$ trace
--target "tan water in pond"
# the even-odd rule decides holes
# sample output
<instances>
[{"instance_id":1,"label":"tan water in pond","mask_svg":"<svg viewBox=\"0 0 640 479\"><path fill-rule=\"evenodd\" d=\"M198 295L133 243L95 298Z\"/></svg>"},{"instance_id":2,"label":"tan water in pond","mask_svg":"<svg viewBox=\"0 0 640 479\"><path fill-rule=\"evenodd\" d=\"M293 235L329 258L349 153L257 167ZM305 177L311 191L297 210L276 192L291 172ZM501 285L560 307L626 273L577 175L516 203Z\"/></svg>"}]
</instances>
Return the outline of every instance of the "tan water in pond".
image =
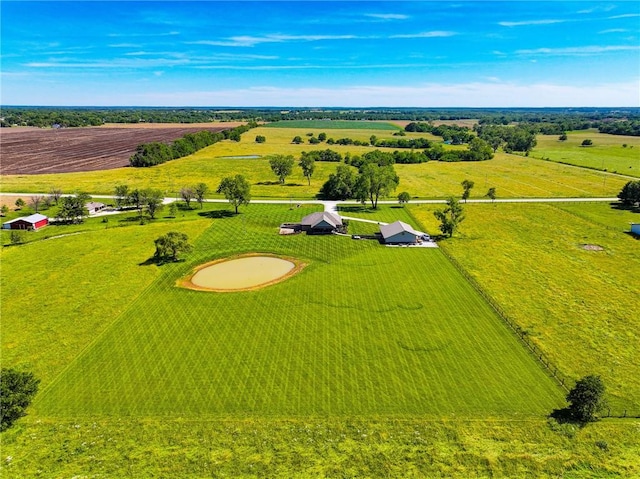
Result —
<instances>
[{"instance_id":1,"label":"tan water in pond","mask_svg":"<svg viewBox=\"0 0 640 479\"><path fill-rule=\"evenodd\" d=\"M197 271L191 279L192 283L198 287L223 290L244 289L271 282L289 273L296 266L293 262L279 258L257 256L253 257L246 257L214 264Z\"/></svg>"}]
</instances>

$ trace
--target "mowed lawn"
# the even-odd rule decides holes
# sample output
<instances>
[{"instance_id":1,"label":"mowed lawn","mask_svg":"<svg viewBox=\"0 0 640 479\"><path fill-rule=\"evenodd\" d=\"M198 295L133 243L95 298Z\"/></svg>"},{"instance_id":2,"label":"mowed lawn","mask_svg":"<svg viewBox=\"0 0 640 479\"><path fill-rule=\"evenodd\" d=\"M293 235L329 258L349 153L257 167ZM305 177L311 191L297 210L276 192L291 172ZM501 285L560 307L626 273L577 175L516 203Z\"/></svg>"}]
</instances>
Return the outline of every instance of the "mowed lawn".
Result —
<instances>
[{"instance_id":1,"label":"mowed lawn","mask_svg":"<svg viewBox=\"0 0 640 479\"><path fill-rule=\"evenodd\" d=\"M1 190L7 192L33 192L46 193L55 187L67 192L86 191L95 194L112 194L118 184L127 184L132 188L158 188L167 196L175 196L182 187L205 182L210 187L210 197L222 197L213 193L223 177L238 174L245 175L252 185L252 195L257 198L314 198L331 173L335 172L338 163L318 162L310 183L296 164L303 151L331 149L342 154L361 155L376 148L369 146L351 146L329 145L325 143L297 145L290 143L294 136L300 136L307 141L307 133L319 134L323 129L297 129L260 127L245 133L240 142L223 141L202 150L188 157L150 168L122 168L104 171L61 174L3 176ZM493 160L482 162L460 162L456 163L434 162L410 165L394 165L401 182L393 198L401 191L408 191L412 197L427 198L443 198L450 195L459 195L461 191L460 183L465 179L475 181L473 196L483 196L491 186L496 188L498 197L583 197L616 196L628 179L620 176L499 152ZM280 185L264 157L273 154L293 155L296 161L293 172L284 185ZM346 137L367 142L372 134L380 139L393 138L390 131L353 129L349 130L326 130L327 136L336 139ZM442 139L428 134L409 133L406 138L423 137L438 142ZM265 135L266 143L255 143L255 135ZM254 155L261 158L231 158ZM395 151L390 148L383 151Z\"/></svg>"},{"instance_id":2,"label":"mowed lawn","mask_svg":"<svg viewBox=\"0 0 640 479\"><path fill-rule=\"evenodd\" d=\"M592 168L636 177L640 177L640 137L604 134L598 132L593 130L567 132L567 141L558 141L558 135L537 135L537 145L532 152L532 156L547 158L554 161ZM585 139L591 139L594 145L587 147L580 146Z\"/></svg>"},{"instance_id":3,"label":"mowed lawn","mask_svg":"<svg viewBox=\"0 0 640 479\"><path fill-rule=\"evenodd\" d=\"M240 216L214 218L186 262L164 266L164 273L139 295L131 305L90 347L83 351L55 381L38 395L32 409L37 416L150 416L275 417L380 415L405 416L429 414L441 417L540 416L563 404L562 392L541 369L498 318L438 250L384 247L372 241L358 241L336 236L278 236L278 223L298 219L315 207L301 207L250 205ZM302 272L281 283L253 292L221 293L196 292L175 287L176 280L204 261L250 251L277 253L298 258L309 264Z\"/></svg>"},{"instance_id":4,"label":"mowed lawn","mask_svg":"<svg viewBox=\"0 0 640 479\"><path fill-rule=\"evenodd\" d=\"M165 222L143 226L133 226L75 232L76 227L48 227L28 237L57 232L68 236L37 241L22 245L2 248L0 259L2 265L0 313L2 318L2 332L0 339L3 367L15 367L32 371L45 387L86 347L118 317L127 307L161 272L156 266L138 266L154 254L154 239L174 229L174 224ZM181 221L180 229L194 239L209 226L210 220ZM110 224L117 224L117 218L112 216Z\"/></svg>"},{"instance_id":5,"label":"mowed lawn","mask_svg":"<svg viewBox=\"0 0 640 479\"><path fill-rule=\"evenodd\" d=\"M466 269L564 373L575 379L588 374L598 374L602 376L611 399L612 412L620 414L626 409L640 414L640 366L638 360L640 349L640 288L632 273L640 270L639 242L628 234L630 221L638 221L639 214L612 208L608 203L588 204L524 204L466 205L466 218L455 238L441 243ZM432 213L434 206L410 206L412 214L431 232L437 232L437 223ZM586 250L583 245L597 245L602 251Z\"/></svg>"}]
</instances>

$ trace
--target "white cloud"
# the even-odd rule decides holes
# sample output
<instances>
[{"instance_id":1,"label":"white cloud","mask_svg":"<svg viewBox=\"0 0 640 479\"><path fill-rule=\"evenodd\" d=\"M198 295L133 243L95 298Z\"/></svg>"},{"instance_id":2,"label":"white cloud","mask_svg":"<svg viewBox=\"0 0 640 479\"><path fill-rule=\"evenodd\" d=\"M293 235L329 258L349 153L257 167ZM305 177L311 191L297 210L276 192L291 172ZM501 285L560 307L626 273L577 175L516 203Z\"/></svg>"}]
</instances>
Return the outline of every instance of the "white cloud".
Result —
<instances>
[{"instance_id":1,"label":"white cloud","mask_svg":"<svg viewBox=\"0 0 640 479\"><path fill-rule=\"evenodd\" d=\"M616 19L627 18L640 17L640 14L623 14L619 15L607 17L607 19Z\"/></svg>"},{"instance_id":2,"label":"white cloud","mask_svg":"<svg viewBox=\"0 0 640 479\"><path fill-rule=\"evenodd\" d=\"M216 41L205 40L189 42L184 42L187 44L236 47L251 47L263 43L305 42L309 42L325 40L342 40L359 38L353 35L294 35L270 34L263 36L236 36L230 37L224 40Z\"/></svg>"},{"instance_id":3,"label":"white cloud","mask_svg":"<svg viewBox=\"0 0 640 479\"><path fill-rule=\"evenodd\" d=\"M623 33L629 31L625 29L621 29L617 28L619 29L611 29L599 31L598 34L619 33Z\"/></svg>"},{"instance_id":4,"label":"white cloud","mask_svg":"<svg viewBox=\"0 0 640 479\"><path fill-rule=\"evenodd\" d=\"M497 23L502 26L509 27L525 26L536 25L545 25L552 24L563 23L567 20L551 19L547 19L543 20L535 20L514 22L506 21Z\"/></svg>"},{"instance_id":5,"label":"white cloud","mask_svg":"<svg viewBox=\"0 0 640 479\"><path fill-rule=\"evenodd\" d=\"M640 46L587 46L583 47L548 48L531 49L517 50L515 53L525 55L549 55L572 56L581 56L598 54L617 51L635 51L640 50Z\"/></svg>"},{"instance_id":6,"label":"white cloud","mask_svg":"<svg viewBox=\"0 0 640 479\"><path fill-rule=\"evenodd\" d=\"M365 14L366 17L383 20L404 20L409 18L409 16L408 15L400 14Z\"/></svg>"},{"instance_id":7,"label":"white cloud","mask_svg":"<svg viewBox=\"0 0 640 479\"><path fill-rule=\"evenodd\" d=\"M458 34L457 32L447 31L430 31L428 32L424 32L412 34L405 34L391 35L389 38L395 39L400 38L428 38L445 37L449 37L454 36Z\"/></svg>"}]
</instances>

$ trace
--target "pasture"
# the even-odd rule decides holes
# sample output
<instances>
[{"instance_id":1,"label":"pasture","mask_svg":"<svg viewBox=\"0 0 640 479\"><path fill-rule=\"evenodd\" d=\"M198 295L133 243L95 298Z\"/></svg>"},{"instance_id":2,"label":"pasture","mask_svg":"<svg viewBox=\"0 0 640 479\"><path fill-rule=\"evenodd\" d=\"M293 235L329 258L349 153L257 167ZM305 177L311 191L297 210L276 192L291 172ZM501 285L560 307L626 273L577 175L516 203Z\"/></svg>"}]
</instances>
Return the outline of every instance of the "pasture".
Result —
<instances>
[{"instance_id":1,"label":"pasture","mask_svg":"<svg viewBox=\"0 0 640 479\"><path fill-rule=\"evenodd\" d=\"M32 408L39 416L74 417L87 415L213 417L219 418L388 415L537 417L562 404L562 394L483 301L438 250L386 248L372 241L354 241L346 237L300 235L285 237L277 235L279 222L296 220L310 208L251 205L243 215L225 217L220 206L211 208L211 224L195 243L195 249L186 262L163 266L160 275L131 301L124 310L37 398ZM196 266L212 260L250 252L269 253L299 258L309 265L282 283L251 292L217 293L193 291L175 287L176 282Z\"/></svg>"},{"instance_id":2,"label":"pasture","mask_svg":"<svg viewBox=\"0 0 640 479\"><path fill-rule=\"evenodd\" d=\"M297 165L284 186L279 184L266 159L227 158L235 156L290 154L298 159L302 151L330 148L341 153L362 154L374 149L370 146L312 145L308 144L296 145L290 142L295 135L305 137L306 132L320 133L320 130L274 128L260 127L245 133L240 142L222 141L187 157L150 168L124 168L94 172L56 174L2 176L1 191L16 192L48 192L54 187L70 192L79 190L97 194L113 194L115 186L125 183L132 188L156 188L173 197L183 187L205 181L212 191L226 175L244 174L252 184L252 195L257 198L286 198L305 199L314 198L329 175L335 171L337 163L317 162L310 186ZM582 197L615 196L627 180L621 176L513 155L498 153L494 159L484 162L463 162L455 163L433 162L410 165L395 165L400 179L399 191L407 191L415 198L440 198L461 193L460 182L467 178L477 183L471 196L484 195L489 187L496 187L498 197ZM335 130L337 138L346 137L367 141L372 134L381 138L390 138L389 132L382 130L355 130ZM265 135L266 143L259 144L254 141L256 135ZM431 139L438 138L423 134L410 134Z\"/></svg>"},{"instance_id":3,"label":"pasture","mask_svg":"<svg viewBox=\"0 0 640 479\"><path fill-rule=\"evenodd\" d=\"M552 161L564 163L636 177L640 177L640 137L603 134L593 130L567 132L567 141L558 141L558 135L537 135L537 145L530 155L539 158L547 158ZM590 138L593 142L593 146L582 147L582 141Z\"/></svg>"},{"instance_id":4,"label":"pasture","mask_svg":"<svg viewBox=\"0 0 640 479\"><path fill-rule=\"evenodd\" d=\"M268 128L305 129L319 130L323 129L332 130L382 130L395 131L403 128L393 122L367 121L333 120L283 120L277 122L269 123L264 126Z\"/></svg>"},{"instance_id":5,"label":"pasture","mask_svg":"<svg viewBox=\"0 0 640 479\"><path fill-rule=\"evenodd\" d=\"M564 373L576 379L587 374L601 374L610 393L613 412L620 414L626 409L638 412L640 408L640 369L637 362L640 313L638 283L631 278L629 273L640 269L637 240L627 234L629 221L637 220L638 213L613 209L606 203L588 204L470 204L465 206L466 220L461 224L459 234L451 240L441 243L500 305L514 321L527 331L529 338L541 348ZM432 233L437 231L437 222L431 213L437 206L409 206L412 214ZM585 250L584 245L598 245L602 251Z\"/></svg>"}]
</instances>

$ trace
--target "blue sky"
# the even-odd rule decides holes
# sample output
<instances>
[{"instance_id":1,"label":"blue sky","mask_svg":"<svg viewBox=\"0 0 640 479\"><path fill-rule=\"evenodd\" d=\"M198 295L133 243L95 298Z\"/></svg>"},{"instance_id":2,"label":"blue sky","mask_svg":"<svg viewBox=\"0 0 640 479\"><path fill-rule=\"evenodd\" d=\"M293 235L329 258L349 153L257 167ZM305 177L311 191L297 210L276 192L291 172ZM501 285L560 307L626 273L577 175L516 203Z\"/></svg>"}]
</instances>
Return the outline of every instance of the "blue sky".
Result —
<instances>
[{"instance_id":1,"label":"blue sky","mask_svg":"<svg viewBox=\"0 0 640 479\"><path fill-rule=\"evenodd\" d=\"M18 1L1 1L1 103L5 105L185 106L492 107L613 106L640 106L640 3L635 1L594 2L484 1L462 2L430 1L293 2L289 1L236 2Z\"/></svg>"}]
</instances>

